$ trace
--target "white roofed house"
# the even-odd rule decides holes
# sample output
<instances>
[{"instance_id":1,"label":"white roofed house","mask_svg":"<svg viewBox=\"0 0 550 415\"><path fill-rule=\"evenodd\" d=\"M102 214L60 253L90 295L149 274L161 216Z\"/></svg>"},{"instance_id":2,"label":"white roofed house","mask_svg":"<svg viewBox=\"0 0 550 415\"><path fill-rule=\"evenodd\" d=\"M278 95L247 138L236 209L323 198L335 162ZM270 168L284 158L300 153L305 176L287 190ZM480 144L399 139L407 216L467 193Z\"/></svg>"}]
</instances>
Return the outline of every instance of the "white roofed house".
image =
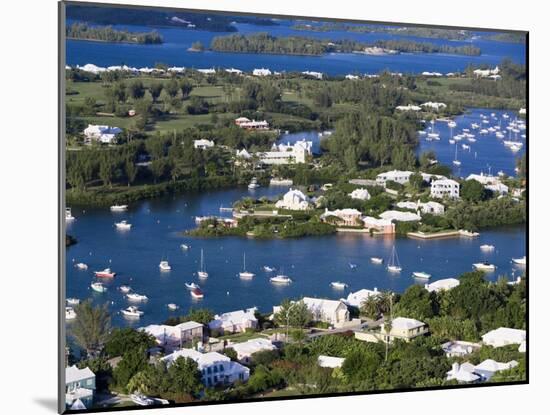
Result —
<instances>
[{"instance_id":1,"label":"white roofed house","mask_svg":"<svg viewBox=\"0 0 550 415\"><path fill-rule=\"evenodd\" d=\"M326 208L324 213L319 217L323 221L328 221L330 217L335 217L338 225L346 226L351 227L363 226L362 217L362 213L356 209L352 209L348 208L344 209L339 209L332 211L330 211Z\"/></svg>"},{"instance_id":2,"label":"white roofed house","mask_svg":"<svg viewBox=\"0 0 550 415\"><path fill-rule=\"evenodd\" d=\"M395 205L400 208L405 209L413 210L435 215L439 215L443 214L445 210L445 206L442 204L437 202L431 201L425 203L419 202L406 201L402 202L399 202Z\"/></svg>"},{"instance_id":3,"label":"white roofed house","mask_svg":"<svg viewBox=\"0 0 550 415\"><path fill-rule=\"evenodd\" d=\"M460 283L461 282L457 279L453 278L445 278L447 279L443 279L427 284L425 284L424 287L427 291L432 292L436 291L434 292L446 291L451 289L459 285Z\"/></svg>"},{"instance_id":4,"label":"white roofed house","mask_svg":"<svg viewBox=\"0 0 550 415\"><path fill-rule=\"evenodd\" d=\"M86 141L86 142L97 141L104 144L115 144L117 141L117 135L121 133L122 129L105 125L97 125L89 124L87 128L83 131Z\"/></svg>"},{"instance_id":5,"label":"white roofed house","mask_svg":"<svg viewBox=\"0 0 550 415\"><path fill-rule=\"evenodd\" d=\"M312 154L312 141L300 140L292 144L288 143L274 144L270 151L258 153L261 163L268 165L281 164L305 163L307 156Z\"/></svg>"},{"instance_id":6,"label":"white roofed house","mask_svg":"<svg viewBox=\"0 0 550 415\"><path fill-rule=\"evenodd\" d=\"M430 195L434 198L445 198L445 197L453 199L460 197L460 184L454 180L450 179L439 179L432 182L431 187Z\"/></svg>"},{"instance_id":7,"label":"white roofed house","mask_svg":"<svg viewBox=\"0 0 550 415\"><path fill-rule=\"evenodd\" d=\"M354 190L348 195L353 199L362 200L369 200L371 196L370 195L367 189L363 188L358 188Z\"/></svg>"},{"instance_id":8,"label":"white roofed house","mask_svg":"<svg viewBox=\"0 0 550 415\"><path fill-rule=\"evenodd\" d=\"M331 300L308 297L304 297L303 301L313 316L313 320L316 321L326 322L335 326L343 325L350 320L350 314L347 306L342 300Z\"/></svg>"},{"instance_id":9,"label":"white roofed house","mask_svg":"<svg viewBox=\"0 0 550 415\"><path fill-rule=\"evenodd\" d=\"M396 317L391 322L391 328L387 334L385 322L378 328L374 330L355 331L355 337L356 339L369 342L387 342L391 343L395 340L402 340L408 342L417 337L426 335L429 331L428 327L425 323L415 319L402 317Z\"/></svg>"},{"instance_id":10,"label":"white roofed house","mask_svg":"<svg viewBox=\"0 0 550 415\"><path fill-rule=\"evenodd\" d=\"M275 205L277 208L291 210L307 210L311 209L311 204L308 197L304 193L297 189L293 189L291 188L283 197L282 199L277 201Z\"/></svg>"},{"instance_id":11,"label":"white roofed house","mask_svg":"<svg viewBox=\"0 0 550 415\"><path fill-rule=\"evenodd\" d=\"M233 361L228 357L222 354L215 352L201 353L193 349L181 349L166 356L162 359L169 368L179 357L191 359L197 363L198 369L201 373L201 378L202 382L205 386L210 387L217 385L223 385L232 384L238 381L244 382L248 380L250 374L250 370L241 364Z\"/></svg>"},{"instance_id":12,"label":"white roofed house","mask_svg":"<svg viewBox=\"0 0 550 415\"><path fill-rule=\"evenodd\" d=\"M512 344L520 344L526 340L526 332L525 330L509 328L505 327L500 327L500 328L490 331L482 336L482 340L484 344L489 345L495 347L501 347Z\"/></svg>"},{"instance_id":13,"label":"white roofed house","mask_svg":"<svg viewBox=\"0 0 550 415\"><path fill-rule=\"evenodd\" d=\"M477 382L481 381L481 377L475 373L475 367L471 363L467 362L460 364L456 362L452 364L451 370L447 372L446 380L455 380L460 383L470 383Z\"/></svg>"},{"instance_id":14,"label":"white roofed house","mask_svg":"<svg viewBox=\"0 0 550 415\"><path fill-rule=\"evenodd\" d=\"M220 315L216 315L213 320L209 323L209 328L219 330L224 333L233 333L244 332L248 329L256 329L258 325L258 321L255 316L256 308L251 308L244 310L240 310L224 313Z\"/></svg>"},{"instance_id":15,"label":"white roofed house","mask_svg":"<svg viewBox=\"0 0 550 415\"><path fill-rule=\"evenodd\" d=\"M481 345L477 343L462 341L456 340L458 341L450 341L443 344L441 346L447 357L463 357L472 353L480 349Z\"/></svg>"},{"instance_id":16,"label":"white roofed house","mask_svg":"<svg viewBox=\"0 0 550 415\"><path fill-rule=\"evenodd\" d=\"M518 362L514 360L504 363L498 362L491 359L487 359L475 366L475 373L481 377L483 381L488 381L497 372L511 369L518 366Z\"/></svg>"},{"instance_id":17,"label":"white roofed house","mask_svg":"<svg viewBox=\"0 0 550 415\"><path fill-rule=\"evenodd\" d=\"M268 76L272 74L272 73L269 69L263 68L257 68L253 70L252 74L255 76Z\"/></svg>"},{"instance_id":18,"label":"white roofed house","mask_svg":"<svg viewBox=\"0 0 550 415\"><path fill-rule=\"evenodd\" d=\"M433 109L437 111L439 111L440 109L444 109L448 106L444 103L438 102L430 102L432 101L421 104L422 107Z\"/></svg>"},{"instance_id":19,"label":"white roofed house","mask_svg":"<svg viewBox=\"0 0 550 415\"><path fill-rule=\"evenodd\" d=\"M331 369L343 367L342 366L345 360L345 358L335 357L323 355L319 355L317 360L317 364L321 367L326 368L333 368Z\"/></svg>"},{"instance_id":20,"label":"white roofed house","mask_svg":"<svg viewBox=\"0 0 550 415\"><path fill-rule=\"evenodd\" d=\"M252 156L247 150L243 148L242 150L236 150L236 158L238 159L245 160L249 160L253 157Z\"/></svg>"},{"instance_id":21,"label":"white roofed house","mask_svg":"<svg viewBox=\"0 0 550 415\"><path fill-rule=\"evenodd\" d=\"M153 324L139 329L155 337L157 344L166 348L167 349L172 349L182 347L183 344L189 341L196 339L202 341L204 337L204 325L200 323L192 321L188 321L174 326Z\"/></svg>"},{"instance_id":22,"label":"white roofed house","mask_svg":"<svg viewBox=\"0 0 550 415\"><path fill-rule=\"evenodd\" d=\"M470 174L465 180L473 180L477 181L483 185L485 189L490 190L495 193L502 194L508 194L509 190L508 186L502 183L499 177L490 175L486 175L482 173L478 174Z\"/></svg>"},{"instance_id":23,"label":"white roofed house","mask_svg":"<svg viewBox=\"0 0 550 415\"><path fill-rule=\"evenodd\" d=\"M376 182L380 185L385 187L387 181L392 181L403 185L409 182L409 178L414 173L411 171L405 171L394 170L378 174L376 178Z\"/></svg>"},{"instance_id":24,"label":"white roofed house","mask_svg":"<svg viewBox=\"0 0 550 415\"><path fill-rule=\"evenodd\" d=\"M75 365L65 368L65 381L66 385L65 394L65 403L70 408L78 401L85 406L85 408L90 409L93 403L96 386L96 374L87 367L80 369Z\"/></svg>"},{"instance_id":25,"label":"white roofed house","mask_svg":"<svg viewBox=\"0 0 550 415\"><path fill-rule=\"evenodd\" d=\"M374 290L362 289L358 291L350 293L346 299L345 298L345 303L349 306L360 308L362 304L366 300L371 297L381 295L377 288L374 288Z\"/></svg>"},{"instance_id":26,"label":"white roofed house","mask_svg":"<svg viewBox=\"0 0 550 415\"><path fill-rule=\"evenodd\" d=\"M415 213L392 210L383 212L379 216L384 219L392 221L407 222L419 221L421 220L421 216Z\"/></svg>"},{"instance_id":27,"label":"white roofed house","mask_svg":"<svg viewBox=\"0 0 550 415\"><path fill-rule=\"evenodd\" d=\"M395 224L391 220L387 219L383 219L375 218L370 216L362 217L362 219L364 226L367 230L372 231L379 234L395 234Z\"/></svg>"},{"instance_id":28,"label":"white roofed house","mask_svg":"<svg viewBox=\"0 0 550 415\"><path fill-rule=\"evenodd\" d=\"M422 108L419 106L410 104L408 105L401 105L396 107L396 110L401 111L420 111Z\"/></svg>"},{"instance_id":29,"label":"white roofed house","mask_svg":"<svg viewBox=\"0 0 550 415\"><path fill-rule=\"evenodd\" d=\"M214 147L215 144L214 141L205 139L200 139L198 140L194 140L194 148L203 150L205 149Z\"/></svg>"},{"instance_id":30,"label":"white roofed house","mask_svg":"<svg viewBox=\"0 0 550 415\"><path fill-rule=\"evenodd\" d=\"M237 357L240 362L244 364L252 363L254 353L265 351L272 351L277 349L275 345L269 340L264 338L256 338L240 343L230 343L227 347L234 349L237 354Z\"/></svg>"}]
</instances>

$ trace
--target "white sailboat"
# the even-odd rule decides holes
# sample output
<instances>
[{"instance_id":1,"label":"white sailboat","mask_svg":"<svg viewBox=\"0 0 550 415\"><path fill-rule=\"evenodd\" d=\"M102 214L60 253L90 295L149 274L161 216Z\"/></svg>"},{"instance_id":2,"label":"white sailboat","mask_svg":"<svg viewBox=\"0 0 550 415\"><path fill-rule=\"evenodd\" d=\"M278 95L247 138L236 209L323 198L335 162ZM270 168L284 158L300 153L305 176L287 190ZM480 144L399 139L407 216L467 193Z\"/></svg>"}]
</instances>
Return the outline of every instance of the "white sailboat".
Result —
<instances>
[{"instance_id":1,"label":"white sailboat","mask_svg":"<svg viewBox=\"0 0 550 415\"><path fill-rule=\"evenodd\" d=\"M243 271L241 272L239 272L239 277L242 279L252 279L255 275L255 274L246 270L246 255L247 254L243 253Z\"/></svg>"},{"instance_id":2,"label":"white sailboat","mask_svg":"<svg viewBox=\"0 0 550 415\"><path fill-rule=\"evenodd\" d=\"M458 148L456 144L455 147L455 157L452 163L457 166L460 166L461 164L461 163L457 158L457 148Z\"/></svg>"},{"instance_id":3,"label":"white sailboat","mask_svg":"<svg viewBox=\"0 0 550 415\"><path fill-rule=\"evenodd\" d=\"M209 274L205 271L204 262L204 258L203 249L201 249L201 253L200 268L197 274L199 278L208 278Z\"/></svg>"},{"instance_id":4,"label":"white sailboat","mask_svg":"<svg viewBox=\"0 0 550 415\"><path fill-rule=\"evenodd\" d=\"M438 140L439 138L439 132L438 134L435 130L435 120L432 120L431 123L431 132L426 135L429 137L429 138Z\"/></svg>"},{"instance_id":5,"label":"white sailboat","mask_svg":"<svg viewBox=\"0 0 550 415\"><path fill-rule=\"evenodd\" d=\"M402 269L401 265L400 265L397 253L395 249L395 246L392 247L392 252L388 262L387 269L388 271L393 272L400 272Z\"/></svg>"}]
</instances>

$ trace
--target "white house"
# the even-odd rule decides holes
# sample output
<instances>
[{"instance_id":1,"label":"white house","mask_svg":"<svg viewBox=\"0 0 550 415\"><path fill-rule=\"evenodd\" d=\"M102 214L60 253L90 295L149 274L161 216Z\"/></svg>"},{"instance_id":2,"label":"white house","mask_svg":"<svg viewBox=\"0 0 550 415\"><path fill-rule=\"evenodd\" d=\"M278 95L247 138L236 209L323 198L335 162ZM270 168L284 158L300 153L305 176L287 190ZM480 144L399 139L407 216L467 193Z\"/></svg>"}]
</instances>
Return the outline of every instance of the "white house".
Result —
<instances>
[{"instance_id":1,"label":"white house","mask_svg":"<svg viewBox=\"0 0 550 415\"><path fill-rule=\"evenodd\" d=\"M371 196L370 195L367 189L363 188L357 188L352 191L349 195L352 199L365 200L369 200Z\"/></svg>"},{"instance_id":2,"label":"white house","mask_svg":"<svg viewBox=\"0 0 550 415\"><path fill-rule=\"evenodd\" d=\"M339 219L338 224L345 226L363 226L362 217L362 213L356 209L347 208L343 209L337 209L333 211L330 211L326 208L324 213L319 217L323 221L327 220L331 216L335 217Z\"/></svg>"},{"instance_id":3,"label":"white house","mask_svg":"<svg viewBox=\"0 0 550 415\"><path fill-rule=\"evenodd\" d=\"M122 129L105 125L97 125L89 124L87 128L83 132L88 142L95 140L105 144L114 144L117 140L116 136L122 132Z\"/></svg>"},{"instance_id":4,"label":"white house","mask_svg":"<svg viewBox=\"0 0 550 415\"><path fill-rule=\"evenodd\" d=\"M202 340L204 335L204 325L200 323L192 321L188 321L174 326L153 324L139 329L153 336L159 345L168 348L176 348L181 347L182 344L188 341L195 339Z\"/></svg>"},{"instance_id":5,"label":"white house","mask_svg":"<svg viewBox=\"0 0 550 415\"><path fill-rule=\"evenodd\" d=\"M358 75L348 74L345 77L345 79L350 80L358 80L359 78L359 76Z\"/></svg>"},{"instance_id":6,"label":"white house","mask_svg":"<svg viewBox=\"0 0 550 415\"><path fill-rule=\"evenodd\" d=\"M416 221L421 221L421 216L415 213L391 210L381 213L379 216L383 219L391 221L409 222Z\"/></svg>"},{"instance_id":7,"label":"white house","mask_svg":"<svg viewBox=\"0 0 550 415\"><path fill-rule=\"evenodd\" d=\"M247 150L243 148L242 150L236 150L236 157L239 158L245 159L247 160L251 158L252 156Z\"/></svg>"},{"instance_id":8,"label":"white house","mask_svg":"<svg viewBox=\"0 0 550 415\"><path fill-rule=\"evenodd\" d=\"M460 198L460 187L459 183L454 180L450 179L439 179L432 182L430 196L436 198L442 198L446 197L451 198Z\"/></svg>"},{"instance_id":9,"label":"white house","mask_svg":"<svg viewBox=\"0 0 550 415\"><path fill-rule=\"evenodd\" d=\"M93 402L96 385L96 377L94 372L87 367L80 369L75 365L65 368L65 380L66 384L65 395L65 401L67 406L71 407L75 402L80 401L86 408L90 408Z\"/></svg>"},{"instance_id":10,"label":"white house","mask_svg":"<svg viewBox=\"0 0 550 415\"><path fill-rule=\"evenodd\" d=\"M272 72L268 69L264 68L260 68L258 69L254 69L252 73L255 76L268 76L272 74Z\"/></svg>"},{"instance_id":11,"label":"white house","mask_svg":"<svg viewBox=\"0 0 550 415\"><path fill-rule=\"evenodd\" d=\"M403 209L408 209L412 210L419 211L426 214L426 213L435 215L439 215L443 214L445 210L445 206L442 204L437 202L431 201L424 203L420 202L404 201L402 202L397 202L396 206Z\"/></svg>"},{"instance_id":12,"label":"white house","mask_svg":"<svg viewBox=\"0 0 550 415\"><path fill-rule=\"evenodd\" d=\"M297 189L291 189L285 194L281 200L277 201L275 205L277 208L291 210L307 210L311 208L311 204L308 197L304 193Z\"/></svg>"},{"instance_id":13,"label":"white house","mask_svg":"<svg viewBox=\"0 0 550 415\"><path fill-rule=\"evenodd\" d=\"M424 285L424 288L430 292L434 292L446 291L451 289L459 285L460 283L461 282L457 279L453 278L446 278L448 279L443 279L427 284Z\"/></svg>"},{"instance_id":14,"label":"white house","mask_svg":"<svg viewBox=\"0 0 550 415\"><path fill-rule=\"evenodd\" d=\"M426 71L422 72L423 77L424 76L433 77L439 77L443 76L443 74L438 72L433 72Z\"/></svg>"},{"instance_id":15,"label":"white house","mask_svg":"<svg viewBox=\"0 0 550 415\"><path fill-rule=\"evenodd\" d=\"M312 141L300 140L291 145L290 143L284 144L282 143L278 145L276 144L272 145L271 151L258 153L261 163L268 165L281 164L305 163L307 156L312 154Z\"/></svg>"},{"instance_id":16,"label":"white house","mask_svg":"<svg viewBox=\"0 0 550 415\"><path fill-rule=\"evenodd\" d=\"M480 349L481 345L477 343L470 342L464 341L450 341L441 345L441 346L447 357L463 357L472 353Z\"/></svg>"},{"instance_id":17,"label":"white house","mask_svg":"<svg viewBox=\"0 0 550 415\"><path fill-rule=\"evenodd\" d=\"M491 331L490 331L482 336L482 340L484 344L489 345L495 347L500 347L505 346L511 344L520 344L526 340L526 331L524 330L502 327Z\"/></svg>"},{"instance_id":18,"label":"white house","mask_svg":"<svg viewBox=\"0 0 550 415\"><path fill-rule=\"evenodd\" d=\"M215 74L216 72L217 71L213 68L208 68L204 69L197 69L197 71L203 74L209 75L211 74Z\"/></svg>"},{"instance_id":19,"label":"white house","mask_svg":"<svg viewBox=\"0 0 550 415\"><path fill-rule=\"evenodd\" d=\"M474 367L474 372L481 377L483 381L488 381L497 372L510 369L516 367L518 364L518 362L514 360L506 363L502 363L491 359L487 359L482 362Z\"/></svg>"},{"instance_id":20,"label":"white house","mask_svg":"<svg viewBox=\"0 0 550 415\"><path fill-rule=\"evenodd\" d=\"M377 184L385 187L387 181L391 181L396 182L403 185L403 184L408 183L410 176L414 173L411 171L405 171L393 170L387 172L378 174L376 178Z\"/></svg>"},{"instance_id":21,"label":"white house","mask_svg":"<svg viewBox=\"0 0 550 415\"><path fill-rule=\"evenodd\" d=\"M320 80L323 79L323 74L319 72L309 71L303 71L301 73L307 76L310 76Z\"/></svg>"},{"instance_id":22,"label":"white house","mask_svg":"<svg viewBox=\"0 0 550 415\"><path fill-rule=\"evenodd\" d=\"M499 67L497 66L493 69L477 69L473 71L473 74L477 77L488 77L492 75L499 75L500 71Z\"/></svg>"},{"instance_id":23,"label":"white house","mask_svg":"<svg viewBox=\"0 0 550 415\"><path fill-rule=\"evenodd\" d=\"M471 363L467 362L460 364L456 361L452 366L451 370L447 372L446 380L456 380L460 383L469 383L481 381L481 377L474 372L474 367Z\"/></svg>"},{"instance_id":24,"label":"white house","mask_svg":"<svg viewBox=\"0 0 550 415\"><path fill-rule=\"evenodd\" d=\"M189 358L196 362L201 373L201 379L203 384L208 387L218 385L231 384L241 380L243 382L248 380L250 373L249 369L237 362L233 362L230 358L217 352L201 353L193 349L181 349L166 356L162 359L166 363L169 368L179 357Z\"/></svg>"},{"instance_id":25,"label":"white house","mask_svg":"<svg viewBox=\"0 0 550 415\"><path fill-rule=\"evenodd\" d=\"M257 329L258 321L255 316L256 308L250 308L245 310L240 310L224 313L220 315L215 315L214 319L209 324L209 328L223 331L223 333L230 333L245 332L247 328Z\"/></svg>"},{"instance_id":26,"label":"white house","mask_svg":"<svg viewBox=\"0 0 550 415\"><path fill-rule=\"evenodd\" d=\"M200 139L198 140L194 140L194 148L203 150L205 149L214 147L215 143L213 141L205 139Z\"/></svg>"},{"instance_id":27,"label":"white house","mask_svg":"<svg viewBox=\"0 0 550 415\"><path fill-rule=\"evenodd\" d=\"M321 321L335 325L344 323L350 320L349 311L345 303L340 300L331 300L307 297L303 297L303 301L306 305L313 316L313 321Z\"/></svg>"},{"instance_id":28,"label":"white house","mask_svg":"<svg viewBox=\"0 0 550 415\"><path fill-rule=\"evenodd\" d=\"M362 303L370 297L374 296L378 296L380 293L375 286L374 290L362 289L358 291L350 293L344 301L350 306L357 307L357 308L361 307Z\"/></svg>"},{"instance_id":29,"label":"white house","mask_svg":"<svg viewBox=\"0 0 550 415\"><path fill-rule=\"evenodd\" d=\"M422 107L410 104L405 106L403 105L398 106L397 105L396 110L401 111L420 111Z\"/></svg>"},{"instance_id":30,"label":"white house","mask_svg":"<svg viewBox=\"0 0 550 415\"><path fill-rule=\"evenodd\" d=\"M444 109L448 106L444 103L438 102L432 102L431 101L421 104L421 106L439 111L440 109Z\"/></svg>"},{"instance_id":31,"label":"white house","mask_svg":"<svg viewBox=\"0 0 550 415\"><path fill-rule=\"evenodd\" d=\"M395 234L395 224L391 220L375 218L370 216L362 217L362 219L364 226L368 231L372 230L377 233L382 234Z\"/></svg>"},{"instance_id":32,"label":"white house","mask_svg":"<svg viewBox=\"0 0 550 415\"><path fill-rule=\"evenodd\" d=\"M256 338L240 343L233 343L228 345L228 347L232 348L236 351L238 360L242 363L246 364L250 363L253 359L253 354L258 352L265 351L269 351L276 350L276 346L269 340L264 338Z\"/></svg>"},{"instance_id":33,"label":"white house","mask_svg":"<svg viewBox=\"0 0 550 415\"><path fill-rule=\"evenodd\" d=\"M486 175L482 173L478 174L470 174L465 180L474 180L482 184L484 188L500 194L507 194L509 190L507 186L501 182L500 178L495 176L490 175Z\"/></svg>"},{"instance_id":34,"label":"white house","mask_svg":"<svg viewBox=\"0 0 550 415\"><path fill-rule=\"evenodd\" d=\"M319 355L317 361L317 362L320 367L329 368L341 368L345 360L345 358L335 357L323 355Z\"/></svg>"},{"instance_id":35,"label":"white house","mask_svg":"<svg viewBox=\"0 0 550 415\"><path fill-rule=\"evenodd\" d=\"M232 68L228 68L230 69L225 69L226 72L229 73L238 75L242 75L243 71L238 69Z\"/></svg>"}]
</instances>

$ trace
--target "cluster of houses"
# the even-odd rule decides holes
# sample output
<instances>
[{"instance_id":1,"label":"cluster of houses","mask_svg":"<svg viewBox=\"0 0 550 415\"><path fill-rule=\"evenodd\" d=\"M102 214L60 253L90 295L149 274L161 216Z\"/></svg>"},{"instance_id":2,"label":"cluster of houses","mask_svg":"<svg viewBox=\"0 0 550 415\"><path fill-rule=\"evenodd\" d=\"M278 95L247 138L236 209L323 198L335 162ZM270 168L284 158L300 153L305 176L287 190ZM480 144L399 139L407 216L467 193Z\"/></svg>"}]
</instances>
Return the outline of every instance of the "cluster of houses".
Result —
<instances>
[{"instance_id":1,"label":"cluster of houses","mask_svg":"<svg viewBox=\"0 0 550 415\"><path fill-rule=\"evenodd\" d=\"M455 199L460 197L460 185L457 181L444 177L446 176L425 173L421 172L422 179L431 185L430 194L431 198L446 198ZM390 181L403 185L409 182L410 176L416 173L410 171L393 170L379 174L376 178L376 183L381 186L386 187L387 183Z\"/></svg>"},{"instance_id":2,"label":"cluster of houses","mask_svg":"<svg viewBox=\"0 0 550 415\"><path fill-rule=\"evenodd\" d=\"M483 173L478 174L470 174L465 180L474 180L482 184L484 188L493 192L497 194L504 195L508 194L509 190L508 186L504 184L498 176L486 175Z\"/></svg>"},{"instance_id":3,"label":"cluster of houses","mask_svg":"<svg viewBox=\"0 0 550 415\"><path fill-rule=\"evenodd\" d=\"M407 104L409 105L400 105L395 108L396 110L401 111L416 111L414 112L420 111L423 109L429 109L433 110L438 111L447 107L448 106L444 103L438 102L429 102L423 103L419 105Z\"/></svg>"},{"instance_id":4,"label":"cluster of houses","mask_svg":"<svg viewBox=\"0 0 550 415\"><path fill-rule=\"evenodd\" d=\"M497 66L493 69L477 69L473 71L474 76L480 78L487 78L495 80L499 80L502 78L500 74L500 70L498 66Z\"/></svg>"},{"instance_id":5,"label":"cluster of houses","mask_svg":"<svg viewBox=\"0 0 550 415\"><path fill-rule=\"evenodd\" d=\"M268 151L256 153L259 163L263 165L283 165L290 164L305 163L307 159L312 153L312 141L299 140L292 144L288 143L273 144L272 148ZM236 155L237 159L248 160L252 159L253 156L245 149L236 150Z\"/></svg>"},{"instance_id":6,"label":"cluster of houses","mask_svg":"<svg viewBox=\"0 0 550 415\"><path fill-rule=\"evenodd\" d=\"M254 362L254 353L277 350L277 344L270 338L261 335L243 342L220 342L213 338L208 338L205 325L191 320L174 326L164 325L151 325L138 329L153 336L156 340L158 347L166 353L160 360L170 366L180 357L191 359L196 362L201 375L202 383L207 387L219 385L230 385L236 382L246 382L250 375L249 365ZM313 321L327 323L333 329L347 328L353 331L356 339L361 341L391 343L397 340L408 342L420 336L429 335L429 328L426 323L415 319L399 316L392 319L390 324L385 323L375 328L364 327L360 319L351 319L350 308L359 308L366 299L380 295L381 291L375 290L364 289L349 293L347 297L339 300L305 297L301 300L311 313ZM501 327L484 334L480 343L456 340L443 343L441 347L447 357L464 359L485 345L496 348L511 345L518 345L518 352L526 352L526 331L505 327ZM68 366L65 371L66 387L66 404L68 409L83 409L90 408L93 402L96 388L96 376L93 371L86 367L81 369L76 366ZM207 324L211 334L224 335L244 332L258 329L257 308L250 308L215 315L212 321ZM477 365L466 363L454 363L446 376L446 380L455 380L461 383L487 381L497 372L515 367L519 363L512 361L503 363L488 359ZM447 278L425 285L425 289L431 292L452 289L460 284L459 279ZM345 359L337 356L319 355L317 361L319 366L327 368L341 367ZM227 355L220 353L229 347L236 352L237 361L233 361ZM271 318L281 311L281 306L274 306Z\"/></svg>"}]
</instances>

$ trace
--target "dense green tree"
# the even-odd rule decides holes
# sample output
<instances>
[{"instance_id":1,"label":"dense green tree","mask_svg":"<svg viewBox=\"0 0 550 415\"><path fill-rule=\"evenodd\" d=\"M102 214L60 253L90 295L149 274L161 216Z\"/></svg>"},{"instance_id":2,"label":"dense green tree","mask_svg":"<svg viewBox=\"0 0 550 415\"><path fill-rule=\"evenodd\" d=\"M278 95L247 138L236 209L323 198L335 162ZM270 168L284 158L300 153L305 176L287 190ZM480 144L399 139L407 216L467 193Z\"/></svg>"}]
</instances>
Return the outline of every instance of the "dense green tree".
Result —
<instances>
[{"instance_id":1,"label":"dense green tree","mask_svg":"<svg viewBox=\"0 0 550 415\"><path fill-rule=\"evenodd\" d=\"M149 364L147 354L145 348L140 348L136 349L130 349L123 354L122 358L113 371L113 377L117 387L128 393L134 392L128 389L128 386L134 386L129 383L130 379L139 372L148 368Z\"/></svg>"},{"instance_id":2,"label":"dense green tree","mask_svg":"<svg viewBox=\"0 0 550 415\"><path fill-rule=\"evenodd\" d=\"M462 184L460 193L462 198L467 201L476 202L483 200L485 197L485 189L483 185L479 182L475 180L471 179L472 180L467 180Z\"/></svg>"},{"instance_id":3,"label":"dense green tree","mask_svg":"<svg viewBox=\"0 0 550 415\"><path fill-rule=\"evenodd\" d=\"M76 318L71 326L70 333L75 340L77 344L86 350L88 356L93 357L100 351L108 337L109 333L111 320L107 304L100 306L94 307L89 299L83 302L75 307Z\"/></svg>"},{"instance_id":4,"label":"dense green tree","mask_svg":"<svg viewBox=\"0 0 550 415\"><path fill-rule=\"evenodd\" d=\"M287 324L293 327L304 327L311 321L313 317L306 304L301 300L297 302L292 302L287 299L281 303L280 310L275 315L275 320L277 324L286 326Z\"/></svg>"},{"instance_id":5,"label":"dense green tree","mask_svg":"<svg viewBox=\"0 0 550 415\"><path fill-rule=\"evenodd\" d=\"M154 337L145 332L131 328L117 328L111 332L105 344L105 352L110 356L120 356L130 350L144 349L146 350L156 345L156 342Z\"/></svg>"}]
</instances>

